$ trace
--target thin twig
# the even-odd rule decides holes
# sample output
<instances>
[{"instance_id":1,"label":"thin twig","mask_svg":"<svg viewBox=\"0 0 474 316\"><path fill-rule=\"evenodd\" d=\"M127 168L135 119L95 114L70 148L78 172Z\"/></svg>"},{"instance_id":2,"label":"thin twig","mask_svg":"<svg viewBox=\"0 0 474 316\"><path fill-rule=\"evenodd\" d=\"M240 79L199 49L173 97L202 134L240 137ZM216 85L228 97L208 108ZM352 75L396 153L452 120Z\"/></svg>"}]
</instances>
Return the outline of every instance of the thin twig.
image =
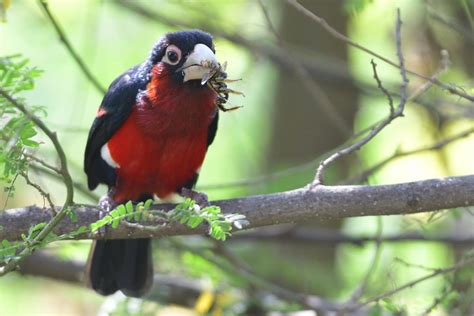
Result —
<instances>
[{"instance_id":1,"label":"thin twig","mask_svg":"<svg viewBox=\"0 0 474 316\"><path fill-rule=\"evenodd\" d=\"M449 285L451 286L446 285L443 289L441 294L434 299L431 305L427 307L423 313L420 315L431 315L431 313L447 296L451 293L453 293L453 290L451 284Z\"/></svg>"},{"instance_id":2,"label":"thin twig","mask_svg":"<svg viewBox=\"0 0 474 316\"><path fill-rule=\"evenodd\" d=\"M432 151L439 150L448 145L456 141L460 140L469 136L474 133L474 127L455 135L451 136L437 142L429 146L423 147L417 149L406 151L398 151L394 153L394 154L378 163L357 175L347 180L343 181L339 184L350 184L361 183L367 181L368 177L374 174L374 173L394 160L399 158L417 154Z\"/></svg>"},{"instance_id":3,"label":"thin twig","mask_svg":"<svg viewBox=\"0 0 474 316\"><path fill-rule=\"evenodd\" d=\"M97 202L100 198L100 196L92 191L89 190L83 183L75 181L73 181L73 186L76 192L80 193L90 200L92 202ZM62 176L61 175L54 172L47 168L41 167L43 166L33 165L28 166L34 171L45 175L55 180L61 181L62 180Z\"/></svg>"},{"instance_id":4,"label":"thin twig","mask_svg":"<svg viewBox=\"0 0 474 316\"><path fill-rule=\"evenodd\" d=\"M472 31L465 28L461 25L457 23L454 21L450 20L439 13L439 11L432 7L432 5L428 3L427 6L428 16L432 18L435 21L457 32L472 43L474 43L474 34Z\"/></svg>"},{"instance_id":5,"label":"thin twig","mask_svg":"<svg viewBox=\"0 0 474 316\"><path fill-rule=\"evenodd\" d=\"M50 194L48 193L44 190L37 184L31 181L31 180L29 177L27 172L23 172L23 170L20 174L25 180L27 184L28 185L29 185L36 189L43 197L48 202L49 206L52 211L53 216L56 216L55 206L53 202L52 201Z\"/></svg>"},{"instance_id":6,"label":"thin twig","mask_svg":"<svg viewBox=\"0 0 474 316\"><path fill-rule=\"evenodd\" d=\"M378 125L372 129L368 135L351 145L335 153L321 162L317 170L314 181L310 184L310 188L313 188L324 183L324 173L327 166L342 157L352 153L358 150L373 139L376 136L388 125L397 118L402 116L407 99L407 94L406 92L408 84L408 80L406 75L405 64L401 47L401 25L400 10L397 10L396 35L397 57L398 55L400 66L400 71L402 79L402 84L400 88L400 100L398 105L396 111L391 112L389 116ZM374 77L378 77L376 68L376 64L372 62ZM379 84L381 85L380 79L376 79ZM384 88L383 93L387 92Z\"/></svg>"},{"instance_id":7,"label":"thin twig","mask_svg":"<svg viewBox=\"0 0 474 316\"><path fill-rule=\"evenodd\" d=\"M394 260L397 263L399 263L403 265L408 268L415 268L427 271L434 272L438 270L437 268L427 267L428 266L412 263L398 257L395 257Z\"/></svg>"},{"instance_id":8,"label":"thin twig","mask_svg":"<svg viewBox=\"0 0 474 316\"><path fill-rule=\"evenodd\" d=\"M6 198L3 206L2 211L6 211L5 210L8 204L9 200L12 195L13 189L14 191L14 186L16 182L17 178L18 180L19 173L17 172L10 183L9 184L8 189L6 193Z\"/></svg>"},{"instance_id":9,"label":"thin twig","mask_svg":"<svg viewBox=\"0 0 474 316\"><path fill-rule=\"evenodd\" d=\"M351 305L357 302L362 296L364 294L368 284L380 260L381 255L382 251L382 243L381 239L383 231L382 217L377 217L377 230L375 236L376 240L375 247L375 252L371 263L365 275L360 284L353 292L351 296L346 305Z\"/></svg>"},{"instance_id":10,"label":"thin twig","mask_svg":"<svg viewBox=\"0 0 474 316\"><path fill-rule=\"evenodd\" d=\"M48 163L42 159L30 154L26 153L24 153L24 156L31 160L48 169L58 174L59 175L61 175L61 170L54 166Z\"/></svg>"},{"instance_id":11,"label":"thin twig","mask_svg":"<svg viewBox=\"0 0 474 316\"><path fill-rule=\"evenodd\" d=\"M373 70L373 78L376 80L377 84L378 87L387 98L390 108L390 114L391 116L394 115L395 108L394 107L394 103L393 99L391 95L388 91L383 85L377 73L376 68L377 65L375 63L373 59L372 58L371 63Z\"/></svg>"},{"instance_id":12,"label":"thin twig","mask_svg":"<svg viewBox=\"0 0 474 316\"><path fill-rule=\"evenodd\" d=\"M441 60L440 64L438 68L430 78L431 80L426 81L425 83L420 86L412 93L408 99L408 101L412 101L425 92L433 85L433 80L435 80L449 68L450 64L450 59L448 51L444 49L442 49L440 53L441 55Z\"/></svg>"},{"instance_id":13,"label":"thin twig","mask_svg":"<svg viewBox=\"0 0 474 316\"><path fill-rule=\"evenodd\" d=\"M474 264L474 258L462 260L450 267L441 269L437 269L436 271L414 280L394 289L368 299L360 304L357 304L347 309L350 311L357 310L371 303L379 301L387 297L389 297L399 292L412 287L416 285L429 279L455 271L467 266Z\"/></svg>"},{"instance_id":14,"label":"thin twig","mask_svg":"<svg viewBox=\"0 0 474 316\"><path fill-rule=\"evenodd\" d=\"M332 303L314 295L307 295L293 292L276 284L270 282L246 269L244 264L241 263L234 255L229 255L228 251L224 257L229 264L227 265L223 264L212 255L205 251L200 251L195 248L176 241L177 240L172 240L173 245L180 249L188 251L197 255L212 263L224 271L230 272L232 274L236 273L251 285L269 292L278 297L290 302L297 302L304 306L314 309L327 311L332 310L336 310L340 308L337 304Z\"/></svg>"},{"instance_id":15,"label":"thin twig","mask_svg":"<svg viewBox=\"0 0 474 316\"><path fill-rule=\"evenodd\" d=\"M58 22L52 14L48 7L48 4L46 0L38 0L39 4L44 10L47 15L49 20L53 26L60 40L64 45L71 56L77 64L83 73L86 77L101 94L105 94L106 90L99 82L92 73L89 69L76 51L73 47L62 28Z\"/></svg>"},{"instance_id":16,"label":"thin twig","mask_svg":"<svg viewBox=\"0 0 474 316\"><path fill-rule=\"evenodd\" d=\"M288 4L289 4L297 10L311 19L322 26L326 31L334 37L340 40L381 60L390 65L400 69L404 72L408 73L415 76L429 81L452 94L454 94L466 99L474 102L474 96L466 93L457 87L456 86L444 83L437 79L434 79L424 75L418 73L411 70L402 69L400 64L390 60L375 52L355 42L348 37L338 31L331 26L322 18L318 16L303 6L296 0L286 0Z\"/></svg>"},{"instance_id":17,"label":"thin twig","mask_svg":"<svg viewBox=\"0 0 474 316\"><path fill-rule=\"evenodd\" d=\"M274 172L251 178L224 183L221 183L198 185L198 189L203 191L249 186L256 186L275 180L301 172L306 171L315 166L321 161L329 157L329 156L346 147L355 139L365 134L383 121L381 120L374 124L357 132L342 144L331 150L307 162L293 166L283 170Z\"/></svg>"},{"instance_id":18,"label":"thin twig","mask_svg":"<svg viewBox=\"0 0 474 316\"><path fill-rule=\"evenodd\" d=\"M402 116L407 99L407 94L406 92L408 84L408 80L406 75L405 64L401 46L401 26L400 9L397 10L396 35L397 54L399 59L401 76L402 78L402 84L400 88L400 100L396 111L392 111L393 105L391 107L390 115L377 126L371 130L371 131L367 136L351 145L337 152L321 162L317 170L314 181L311 183L310 188L313 188L324 183L324 173L327 166L342 157L352 153L358 150L373 139L376 136L388 125L397 118ZM376 69L376 64L372 62L374 77L378 77ZM381 85L380 79L376 79L379 85ZM386 89L382 89L383 93L385 93Z\"/></svg>"}]
</instances>

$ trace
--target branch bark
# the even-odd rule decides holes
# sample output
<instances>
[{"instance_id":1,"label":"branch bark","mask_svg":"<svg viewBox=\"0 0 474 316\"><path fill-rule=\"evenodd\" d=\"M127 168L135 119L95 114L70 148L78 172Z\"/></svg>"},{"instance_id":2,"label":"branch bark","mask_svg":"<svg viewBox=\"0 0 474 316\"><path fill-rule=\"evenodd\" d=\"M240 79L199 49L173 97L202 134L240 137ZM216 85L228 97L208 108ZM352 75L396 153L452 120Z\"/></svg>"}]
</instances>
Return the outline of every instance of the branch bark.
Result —
<instances>
[{"instance_id":1,"label":"branch bark","mask_svg":"<svg viewBox=\"0 0 474 316\"><path fill-rule=\"evenodd\" d=\"M285 223L305 222L311 219L327 220L361 216L409 214L461 207L474 206L474 176L461 176L427 180L423 181L388 185L368 186L318 186L312 189L305 188L279 193L216 201L212 203L220 207L224 213L236 213L245 215L250 223L245 229ZM27 232L30 226L35 223L46 222L51 219L51 211L35 206L12 209L0 213L0 239L21 240L21 234ZM155 237L196 234L204 234L207 228L202 225L196 229L190 229L177 223L167 223L158 230L153 231L121 225L115 229L110 229L102 236L94 236L95 239L103 238L112 239ZM97 206L76 206L77 222L73 224L69 218L65 218L54 230L56 234L62 234L69 233L84 225L88 225L98 220L99 216ZM172 204L155 205L154 209L169 210L173 208ZM76 236L76 239L91 239L86 235Z\"/></svg>"}]
</instances>

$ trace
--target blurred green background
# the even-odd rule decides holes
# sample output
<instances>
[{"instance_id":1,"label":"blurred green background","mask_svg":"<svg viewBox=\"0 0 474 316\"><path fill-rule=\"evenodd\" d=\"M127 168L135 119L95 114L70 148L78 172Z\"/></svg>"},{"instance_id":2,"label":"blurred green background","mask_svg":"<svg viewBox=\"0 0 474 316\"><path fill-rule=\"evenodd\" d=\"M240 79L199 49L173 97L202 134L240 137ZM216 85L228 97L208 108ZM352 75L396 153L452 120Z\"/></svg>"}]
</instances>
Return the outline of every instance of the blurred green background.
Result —
<instances>
[{"instance_id":1,"label":"blurred green background","mask_svg":"<svg viewBox=\"0 0 474 316\"><path fill-rule=\"evenodd\" d=\"M166 32L190 27L202 29L214 34L218 60L228 62L229 77L244 79L231 86L245 93L245 97L232 96L229 104L245 106L238 111L222 113L216 140L208 152L198 185L212 200L274 192L302 187L312 180L319 156L342 144L352 135L386 116L390 110L385 97L376 87L370 63L372 57L333 38L326 31L283 1L262 1L279 36L272 33L260 4L255 0L170 1L148 0L127 2L157 14L159 19L153 20L135 12L119 0L49 0L49 7L83 60L104 87L122 72L146 58L154 42ZM350 38L392 60L396 60L395 32L396 8L401 8L403 49L408 68L429 76L436 72L441 62L441 49L448 50L451 64L439 79L457 84L468 92L473 92L474 44L474 1L309 0L302 3ZM82 161L87 132L103 96L84 76L61 42L38 2L31 0L13 0L0 27L0 56L21 54L30 60L30 65L44 70L34 89L26 95L29 105L44 105L47 111L46 123L57 132L67 154L75 182L86 184ZM227 246L258 275L295 291L316 294L332 300L347 300L364 277L371 264L376 248L374 243L359 245L300 242L290 239L261 240L253 238L226 242ZM335 164L328 170L328 182L334 185L397 153L421 148L472 127L473 105L434 87L406 106L405 117L395 121L357 154ZM252 314L247 308L263 305L270 309L290 310L302 308L279 301L262 303L251 287L236 273L224 272L213 263L187 249L183 244L206 250L210 241L197 236L155 240L155 265L157 272L203 282L206 289L222 293L209 312L215 315ZM107 314L110 301L83 287L36 277L12 273L0 279L0 315L78 315ZM382 293L427 273L425 269L406 265L395 259L434 268L446 266L458 260L472 246L409 241L383 244L380 259L371 277L363 298ZM387 237L413 231L429 236L474 236L474 219L469 209L431 214L383 217L378 227L377 218L367 217L327 223L314 222L299 226L307 231L342 232L352 236L374 236L378 228ZM466 137L441 149L395 159L368 178L370 184L403 182L452 175L473 174L474 137ZM474 291L472 270L461 276L432 279L393 296L386 311L404 309L410 315L421 315L448 287L451 297L428 313L435 315L449 315L473 310ZM157 299L152 307L132 301L116 303L115 314L188 315L193 309L171 311L166 299ZM42 196L18 180L15 196L7 200L6 194L0 195L0 205L6 209L33 204L43 205ZM65 260L86 260L90 242L56 242L47 251ZM65 190L57 179L32 171L31 176L52 194L54 202L61 204ZM390 91L398 92L401 79L398 70L377 60L379 77ZM57 162L53 149L44 137L39 138L45 142L37 154L52 163ZM306 67L315 83L310 90L296 70L295 63ZM95 204L95 199L76 190L75 202ZM425 82L411 76L409 91L413 92ZM106 191L102 186L96 193L100 195Z\"/></svg>"}]
</instances>

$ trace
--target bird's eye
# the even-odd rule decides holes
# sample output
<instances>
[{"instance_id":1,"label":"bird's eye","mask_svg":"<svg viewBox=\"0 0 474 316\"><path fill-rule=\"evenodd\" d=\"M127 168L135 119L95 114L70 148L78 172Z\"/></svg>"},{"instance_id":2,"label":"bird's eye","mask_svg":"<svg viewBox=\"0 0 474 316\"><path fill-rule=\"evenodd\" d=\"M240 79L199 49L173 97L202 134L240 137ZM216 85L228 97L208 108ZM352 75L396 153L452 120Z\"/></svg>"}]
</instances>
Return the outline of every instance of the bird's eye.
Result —
<instances>
[{"instance_id":1,"label":"bird's eye","mask_svg":"<svg viewBox=\"0 0 474 316\"><path fill-rule=\"evenodd\" d=\"M162 59L162 61L172 65L174 65L178 64L181 58L181 50L177 47L174 45L169 45L167 49L165 55Z\"/></svg>"},{"instance_id":2,"label":"bird's eye","mask_svg":"<svg viewBox=\"0 0 474 316\"><path fill-rule=\"evenodd\" d=\"M168 58L171 63L176 63L179 59L179 58L178 54L174 51L169 51L167 54Z\"/></svg>"}]
</instances>

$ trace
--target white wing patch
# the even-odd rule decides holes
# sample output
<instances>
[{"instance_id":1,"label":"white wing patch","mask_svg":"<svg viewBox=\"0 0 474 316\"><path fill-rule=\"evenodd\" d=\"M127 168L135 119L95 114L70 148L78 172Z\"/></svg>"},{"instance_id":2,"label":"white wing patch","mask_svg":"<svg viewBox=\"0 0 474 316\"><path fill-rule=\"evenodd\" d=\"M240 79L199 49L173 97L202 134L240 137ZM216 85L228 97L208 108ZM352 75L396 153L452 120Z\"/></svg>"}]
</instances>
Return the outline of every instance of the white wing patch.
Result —
<instances>
[{"instance_id":1,"label":"white wing patch","mask_svg":"<svg viewBox=\"0 0 474 316\"><path fill-rule=\"evenodd\" d=\"M120 168L119 164L113 160L112 155L111 157L110 151L108 147L108 143L107 143L103 145L101 149L101 156L104 161L110 166L114 168Z\"/></svg>"}]
</instances>

